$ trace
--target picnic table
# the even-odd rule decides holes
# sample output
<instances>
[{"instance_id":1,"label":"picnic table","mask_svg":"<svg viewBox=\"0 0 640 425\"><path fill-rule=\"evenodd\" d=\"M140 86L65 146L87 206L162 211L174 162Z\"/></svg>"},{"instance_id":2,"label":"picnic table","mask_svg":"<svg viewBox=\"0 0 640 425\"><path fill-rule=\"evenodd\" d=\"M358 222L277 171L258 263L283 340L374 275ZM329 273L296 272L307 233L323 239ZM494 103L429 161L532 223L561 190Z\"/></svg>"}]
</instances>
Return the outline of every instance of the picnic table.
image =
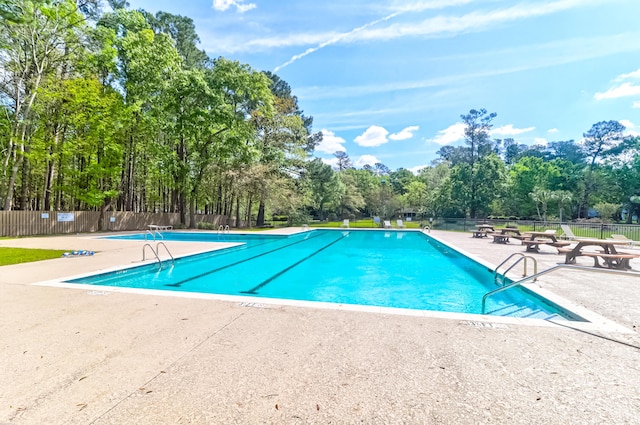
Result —
<instances>
[{"instance_id":1,"label":"picnic table","mask_svg":"<svg viewBox=\"0 0 640 425\"><path fill-rule=\"evenodd\" d=\"M578 240L576 246L571 249L566 250L565 264L575 264L577 256L587 256L594 259L594 267L602 267L599 262L598 258L602 259L607 267L618 269L630 269L629 260L633 258L640 258L640 254L631 254L624 252L618 252L615 245L625 245L625 241L583 238ZM583 251L582 249L588 246L595 246L603 249L597 252L589 251Z\"/></svg>"},{"instance_id":2,"label":"picnic table","mask_svg":"<svg viewBox=\"0 0 640 425\"><path fill-rule=\"evenodd\" d=\"M486 224L478 224L480 225L476 225L476 229L470 231L473 233L473 237L476 238L482 238L487 237L489 233L494 231L494 229L492 225Z\"/></svg>"},{"instance_id":3,"label":"picnic table","mask_svg":"<svg viewBox=\"0 0 640 425\"><path fill-rule=\"evenodd\" d=\"M496 228L495 231L498 232L498 230L501 234L505 235L518 236L522 236L522 235L519 229L516 228L512 228L506 227L504 228Z\"/></svg>"},{"instance_id":4,"label":"picnic table","mask_svg":"<svg viewBox=\"0 0 640 425\"><path fill-rule=\"evenodd\" d=\"M572 243L568 241L558 241L555 234L548 231L544 232L539 232L534 231L530 232L527 232L523 235L522 244L526 246L526 252L539 252L539 247L541 244L545 244L556 247L561 247L566 246Z\"/></svg>"},{"instance_id":5,"label":"picnic table","mask_svg":"<svg viewBox=\"0 0 640 425\"><path fill-rule=\"evenodd\" d=\"M490 234L493 238L493 243L498 243L505 244L509 242L509 239L510 235L508 234L499 233L495 232Z\"/></svg>"}]
</instances>

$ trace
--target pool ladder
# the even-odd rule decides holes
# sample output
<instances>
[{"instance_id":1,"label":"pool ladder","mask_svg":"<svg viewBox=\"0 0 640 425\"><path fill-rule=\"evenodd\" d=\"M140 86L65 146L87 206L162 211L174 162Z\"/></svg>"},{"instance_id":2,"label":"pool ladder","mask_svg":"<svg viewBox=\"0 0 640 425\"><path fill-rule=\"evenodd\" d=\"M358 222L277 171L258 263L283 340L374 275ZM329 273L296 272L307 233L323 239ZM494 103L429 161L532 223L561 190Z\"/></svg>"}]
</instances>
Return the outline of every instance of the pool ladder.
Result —
<instances>
[{"instance_id":1,"label":"pool ladder","mask_svg":"<svg viewBox=\"0 0 640 425\"><path fill-rule=\"evenodd\" d=\"M164 240L163 234L156 230L153 230L153 233L151 230L147 230L145 234L144 240L147 241L148 236L149 236L154 240L152 241L156 241L156 235L159 239Z\"/></svg>"},{"instance_id":2,"label":"pool ladder","mask_svg":"<svg viewBox=\"0 0 640 425\"><path fill-rule=\"evenodd\" d=\"M514 257L520 257L515 261L503 272L502 277L502 286L505 286L506 274L512 269L521 262L524 262L523 277L527 277L527 260L531 260L533 263L533 272L535 276L537 273L537 261L534 257L520 253L513 253L504 260L495 268L494 273L494 282L498 284L498 271L500 267L504 265L510 260ZM532 280L535 281L536 277Z\"/></svg>"},{"instance_id":3,"label":"pool ladder","mask_svg":"<svg viewBox=\"0 0 640 425\"><path fill-rule=\"evenodd\" d=\"M523 284L529 281L535 281L538 277L555 271L561 269L576 270L600 273L615 274L625 276L636 275L640 275L638 272L617 270L602 268L590 267L567 264L559 264L529 276L526 276L519 280L499 287L485 294L482 299L482 313L486 313L486 299L495 294Z\"/></svg>"},{"instance_id":4,"label":"pool ladder","mask_svg":"<svg viewBox=\"0 0 640 425\"><path fill-rule=\"evenodd\" d=\"M175 263L175 259L164 242L157 242L155 250L151 244L147 243L143 245L142 256L142 261L146 261L146 248L148 247L154 255L160 268L161 270L163 262L159 256L160 247L164 247L165 250L171 259L172 267Z\"/></svg>"}]
</instances>

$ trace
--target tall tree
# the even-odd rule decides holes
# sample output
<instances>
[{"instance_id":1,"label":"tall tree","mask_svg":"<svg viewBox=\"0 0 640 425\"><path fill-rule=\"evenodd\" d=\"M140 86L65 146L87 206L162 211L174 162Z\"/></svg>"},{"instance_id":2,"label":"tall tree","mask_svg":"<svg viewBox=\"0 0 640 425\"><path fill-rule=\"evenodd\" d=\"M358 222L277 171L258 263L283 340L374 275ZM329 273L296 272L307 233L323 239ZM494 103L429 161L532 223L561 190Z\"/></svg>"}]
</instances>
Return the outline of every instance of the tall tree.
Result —
<instances>
[{"instance_id":1,"label":"tall tree","mask_svg":"<svg viewBox=\"0 0 640 425\"><path fill-rule=\"evenodd\" d=\"M325 206L335 200L340 191L340 182L331 167L318 158L313 159L315 160L310 161L304 174L305 179L310 188L313 206L316 210L321 221L325 219Z\"/></svg>"},{"instance_id":2,"label":"tall tree","mask_svg":"<svg viewBox=\"0 0 640 425\"><path fill-rule=\"evenodd\" d=\"M492 144L489 133L492 126L491 121L498 115L494 113L489 113L484 109L472 109L468 114L460 116L465 126L465 142L467 146L464 164L460 164L458 171L457 192L459 201L464 205L470 216L475 218L484 205L486 189L494 184L486 179L478 163L482 159L492 153ZM459 185L463 184L464 188Z\"/></svg>"},{"instance_id":3,"label":"tall tree","mask_svg":"<svg viewBox=\"0 0 640 425\"><path fill-rule=\"evenodd\" d=\"M609 150L617 145L624 137L623 133L626 127L613 119L609 121L602 121L593 125L589 131L583 134L584 139L583 150L588 162L590 169L593 169L598 159L607 154Z\"/></svg>"},{"instance_id":4,"label":"tall tree","mask_svg":"<svg viewBox=\"0 0 640 425\"><path fill-rule=\"evenodd\" d=\"M274 97L274 107L272 115L256 114L251 118L257 131L255 144L258 151L258 161L269 169L270 173L266 177L280 178L284 176L299 175L303 168L304 160L313 149L314 145L311 133L311 126L312 120L304 116L298 105L297 97L293 96L289 85L276 75L268 72L263 74L268 79L270 92ZM256 224L261 227L265 222L265 211L268 194L266 181L260 195Z\"/></svg>"},{"instance_id":5,"label":"tall tree","mask_svg":"<svg viewBox=\"0 0 640 425\"><path fill-rule=\"evenodd\" d=\"M584 178L584 189L579 210L580 216L586 217L588 213L591 197L598 189L598 183L603 180L594 171L597 161L608 154L610 149L614 148L623 138L623 133L626 127L613 119L609 121L602 121L593 125L589 131L583 134L584 137L583 150L588 163L588 168Z\"/></svg>"},{"instance_id":6,"label":"tall tree","mask_svg":"<svg viewBox=\"0 0 640 425\"><path fill-rule=\"evenodd\" d=\"M345 151L335 151L334 156L337 160L337 167L338 171L342 171L348 169L352 167L352 164L350 159L348 155Z\"/></svg>"},{"instance_id":7,"label":"tall tree","mask_svg":"<svg viewBox=\"0 0 640 425\"><path fill-rule=\"evenodd\" d=\"M3 102L10 105L12 122L8 146L3 162L0 178L0 202L4 196L4 210L11 210L14 202L14 192L18 179L18 173L21 168L26 172L25 154L29 149L32 120L32 110L40 87L46 76L54 72L59 64L65 59L65 54L72 45L78 42L80 36L79 32L86 19L77 5L85 3L69 0L35 1L21 0L12 2L16 6L19 13L19 19L10 20L0 27L0 45L6 46L4 54L0 56L0 66L3 70L0 93Z\"/></svg>"},{"instance_id":8,"label":"tall tree","mask_svg":"<svg viewBox=\"0 0 640 425\"><path fill-rule=\"evenodd\" d=\"M198 49L197 45L200 41L191 18L160 11L154 16L147 12L142 12L153 30L157 33L169 34L174 41L177 50L183 61L183 66L188 69L201 68L205 66L208 60L208 57L205 51Z\"/></svg>"}]
</instances>

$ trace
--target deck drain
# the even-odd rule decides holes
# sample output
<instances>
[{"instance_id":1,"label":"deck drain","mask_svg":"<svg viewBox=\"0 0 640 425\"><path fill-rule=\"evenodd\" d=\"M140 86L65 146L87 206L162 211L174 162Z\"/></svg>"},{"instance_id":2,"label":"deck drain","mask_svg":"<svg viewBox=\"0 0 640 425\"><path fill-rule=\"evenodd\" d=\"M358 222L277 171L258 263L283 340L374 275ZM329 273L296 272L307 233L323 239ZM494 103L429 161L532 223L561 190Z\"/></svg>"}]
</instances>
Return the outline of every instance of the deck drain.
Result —
<instances>
[{"instance_id":1,"label":"deck drain","mask_svg":"<svg viewBox=\"0 0 640 425\"><path fill-rule=\"evenodd\" d=\"M261 303L247 302L243 302L239 303L239 306L244 307L258 308L267 309L272 308L270 305Z\"/></svg>"},{"instance_id":2,"label":"deck drain","mask_svg":"<svg viewBox=\"0 0 640 425\"><path fill-rule=\"evenodd\" d=\"M87 295L103 296L111 294L109 292L103 291L90 291L86 293L88 294Z\"/></svg>"},{"instance_id":3,"label":"deck drain","mask_svg":"<svg viewBox=\"0 0 640 425\"><path fill-rule=\"evenodd\" d=\"M503 324L489 322L475 321L465 321L461 323L478 328L490 328L503 329L507 329L508 327L507 325Z\"/></svg>"}]
</instances>

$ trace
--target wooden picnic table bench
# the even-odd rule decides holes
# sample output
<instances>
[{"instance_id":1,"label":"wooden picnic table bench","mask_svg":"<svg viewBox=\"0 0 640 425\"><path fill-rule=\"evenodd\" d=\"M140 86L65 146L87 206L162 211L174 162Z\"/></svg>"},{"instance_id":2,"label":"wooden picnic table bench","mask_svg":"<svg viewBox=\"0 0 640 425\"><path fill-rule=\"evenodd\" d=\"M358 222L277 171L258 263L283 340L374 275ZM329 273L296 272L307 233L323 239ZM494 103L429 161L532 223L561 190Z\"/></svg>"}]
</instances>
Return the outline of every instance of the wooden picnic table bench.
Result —
<instances>
[{"instance_id":1,"label":"wooden picnic table bench","mask_svg":"<svg viewBox=\"0 0 640 425\"><path fill-rule=\"evenodd\" d=\"M540 252L540 245L553 244L558 242L554 235L555 231L546 231L544 232L530 231L522 234L521 235L518 231L518 235L513 237L519 237L521 241L521 244L526 246L525 252Z\"/></svg>"},{"instance_id":2,"label":"wooden picnic table bench","mask_svg":"<svg viewBox=\"0 0 640 425\"><path fill-rule=\"evenodd\" d=\"M575 264L577 256L583 256L594 257L594 255L600 256L608 265L607 260L608 261L615 266L619 263L622 263L622 256L629 255L628 253L623 253L617 252L615 245L625 244L624 242L589 238L578 239L576 246L570 249L558 248L559 252L566 253L565 264ZM594 246L602 248L602 251L597 253L584 251L582 249L587 246ZM628 258L627 258L626 265L628 265ZM620 261L615 260L618 257ZM595 263L594 266L598 266Z\"/></svg>"},{"instance_id":3,"label":"wooden picnic table bench","mask_svg":"<svg viewBox=\"0 0 640 425\"><path fill-rule=\"evenodd\" d=\"M585 252L580 255L585 256L592 257L594 260L594 267L603 268L600 264L598 260L599 256L603 261L607 268L624 270L625 269L631 269L629 261L634 258L640 258L640 254L634 254L618 252L614 254L615 253L607 253L601 251L597 252Z\"/></svg>"},{"instance_id":4,"label":"wooden picnic table bench","mask_svg":"<svg viewBox=\"0 0 640 425\"><path fill-rule=\"evenodd\" d=\"M487 234L490 233L486 230L472 230L473 236L475 238L482 238L487 237Z\"/></svg>"},{"instance_id":5,"label":"wooden picnic table bench","mask_svg":"<svg viewBox=\"0 0 640 425\"><path fill-rule=\"evenodd\" d=\"M520 242L524 245L526 245L526 249L524 249L528 252L539 252L539 247L542 243L542 245L547 244L547 241L543 240L530 240L524 239Z\"/></svg>"},{"instance_id":6,"label":"wooden picnic table bench","mask_svg":"<svg viewBox=\"0 0 640 425\"><path fill-rule=\"evenodd\" d=\"M505 244L509 242L509 238L510 236L509 234L497 233L489 233L489 235L493 237L493 243L498 243Z\"/></svg>"}]
</instances>

